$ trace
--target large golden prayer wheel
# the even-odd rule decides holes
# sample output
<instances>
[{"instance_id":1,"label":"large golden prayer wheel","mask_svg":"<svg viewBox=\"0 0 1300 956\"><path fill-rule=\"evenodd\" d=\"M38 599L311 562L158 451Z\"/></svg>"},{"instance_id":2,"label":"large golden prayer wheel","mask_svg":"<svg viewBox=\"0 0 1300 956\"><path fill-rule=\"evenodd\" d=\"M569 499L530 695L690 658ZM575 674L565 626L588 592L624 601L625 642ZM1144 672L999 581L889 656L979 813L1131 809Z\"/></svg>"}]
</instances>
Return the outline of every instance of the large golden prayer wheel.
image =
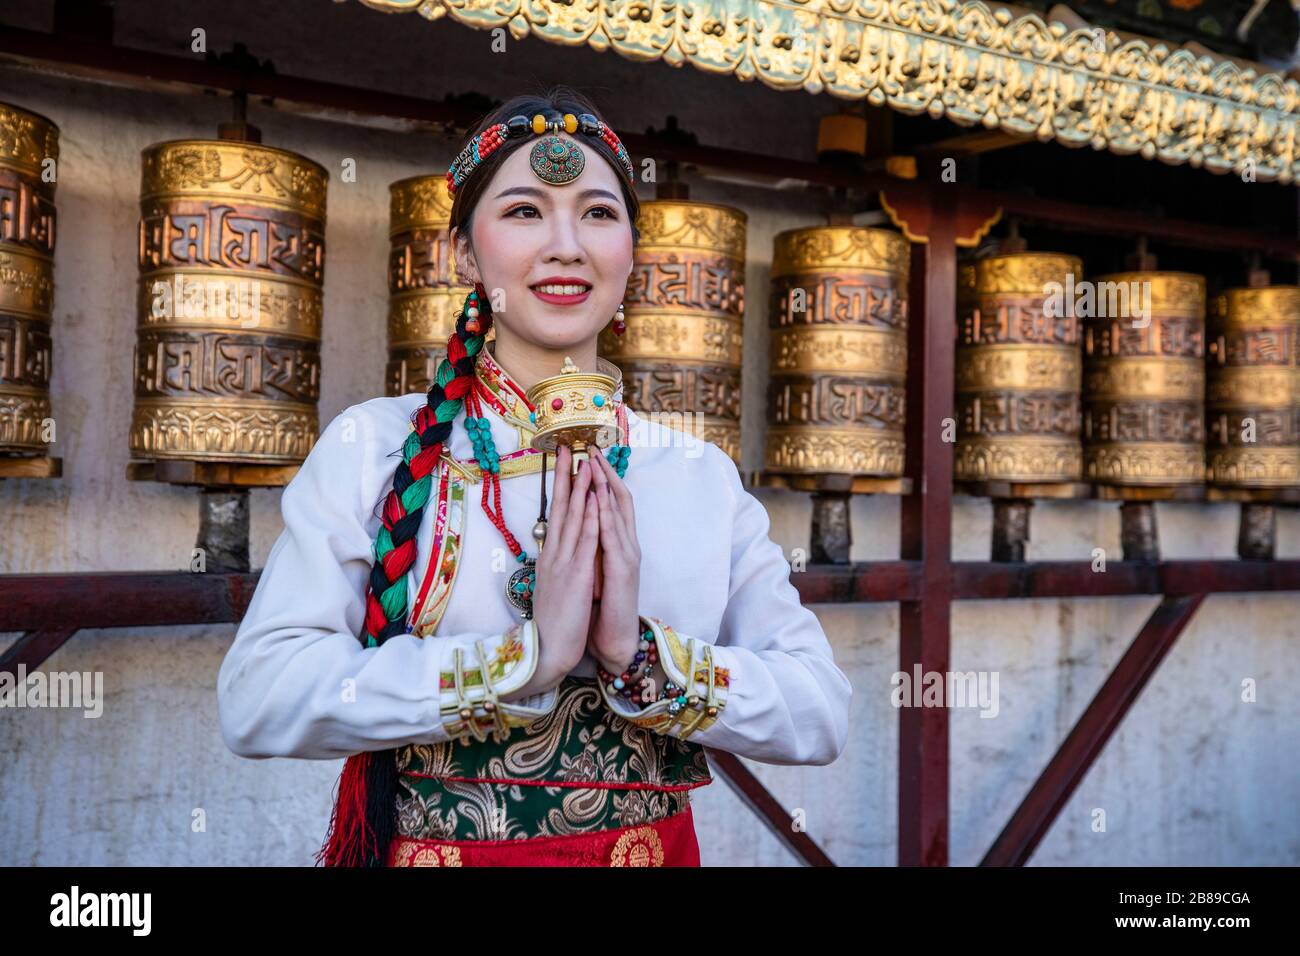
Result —
<instances>
[{"instance_id":1,"label":"large golden prayer wheel","mask_svg":"<svg viewBox=\"0 0 1300 956\"><path fill-rule=\"evenodd\" d=\"M1080 392L1082 376L1081 323L1073 307L1072 293L1082 275L1082 261L1075 256L1033 252L1000 254L962 265L959 271L958 294L959 329L956 356L957 439L954 472L958 480L976 481L1057 482L1078 481L1082 476Z\"/></svg>"},{"instance_id":2,"label":"large golden prayer wheel","mask_svg":"<svg viewBox=\"0 0 1300 956\"><path fill-rule=\"evenodd\" d=\"M1094 314L1084 318L1084 358L1083 419L1086 478L1106 484L1159 486L1197 484L1205 481L1204 396L1205 279L1189 273L1148 271L1110 274L1094 279Z\"/></svg>"},{"instance_id":3,"label":"large golden prayer wheel","mask_svg":"<svg viewBox=\"0 0 1300 956\"><path fill-rule=\"evenodd\" d=\"M452 198L447 189L445 174L406 178L390 185L390 229L388 339L389 356L385 376L386 392L390 397L428 390L446 353L447 342L454 328L457 314L472 288L459 282L448 234Z\"/></svg>"},{"instance_id":4,"label":"large golden prayer wheel","mask_svg":"<svg viewBox=\"0 0 1300 956\"><path fill-rule=\"evenodd\" d=\"M29 456L46 453L49 432L45 424L53 419L49 388L52 354L53 261L56 217L54 199L60 130L50 119L8 104L0 104L0 453Z\"/></svg>"},{"instance_id":5,"label":"large golden prayer wheel","mask_svg":"<svg viewBox=\"0 0 1300 956\"><path fill-rule=\"evenodd\" d=\"M1207 427L1207 481L1220 486L1266 488L1300 484L1300 292L1298 286L1229 289L1213 298L1208 322Z\"/></svg>"},{"instance_id":6,"label":"large golden prayer wheel","mask_svg":"<svg viewBox=\"0 0 1300 956\"><path fill-rule=\"evenodd\" d=\"M638 225L641 235L625 297L626 331L620 336L607 327L599 338L599 352L623 371L624 401L639 414L719 446L739 465L740 431L743 295L747 216L742 211L722 205L667 199L642 202Z\"/></svg>"},{"instance_id":7,"label":"large golden prayer wheel","mask_svg":"<svg viewBox=\"0 0 1300 956\"><path fill-rule=\"evenodd\" d=\"M779 233L774 240L769 319L771 337L767 437L763 470L781 473L901 476L904 465L905 384L907 351L906 300L911 247L901 234L883 229L836 225L796 229Z\"/></svg>"},{"instance_id":8,"label":"large golden prayer wheel","mask_svg":"<svg viewBox=\"0 0 1300 956\"><path fill-rule=\"evenodd\" d=\"M137 458L264 463L301 463L319 433L318 409L326 189L329 177L324 168L300 155L250 142L190 140L159 143L143 149L135 399L129 446Z\"/></svg>"}]
</instances>

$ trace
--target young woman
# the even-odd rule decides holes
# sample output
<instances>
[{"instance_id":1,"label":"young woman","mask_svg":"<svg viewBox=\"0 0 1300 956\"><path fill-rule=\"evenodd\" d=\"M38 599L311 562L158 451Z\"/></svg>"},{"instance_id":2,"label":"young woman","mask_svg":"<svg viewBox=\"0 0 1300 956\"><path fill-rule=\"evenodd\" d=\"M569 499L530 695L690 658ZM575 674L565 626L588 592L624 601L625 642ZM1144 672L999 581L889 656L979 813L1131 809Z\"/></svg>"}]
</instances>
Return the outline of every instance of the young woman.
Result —
<instances>
[{"instance_id":1,"label":"young woman","mask_svg":"<svg viewBox=\"0 0 1300 956\"><path fill-rule=\"evenodd\" d=\"M633 263L638 205L629 155L586 98L564 88L509 100L482 123L449 171L452 235L459 277L473 285L429 393L372 399L346 409L328 425L281 499L284 524L218 679L220 723L226 745L242 757L347 758L321 863L328 865L700 865L689 790L711 782L704 746L777 764L828 764L845 747L851 689L814 614L801 605L762 505L744 489L733 461L717 447L642 418L624 404L619 369L597 356L597 335L619 310ZM545 456L529 447L537 426L526 392L537 380L558 374L567 357L581 370L611 376L619 443L574 468L569 449ZM543 484L550 504L545 524L537 520ZM603 577L594 602L597 554Z\"/></svg>"}]
</instances>

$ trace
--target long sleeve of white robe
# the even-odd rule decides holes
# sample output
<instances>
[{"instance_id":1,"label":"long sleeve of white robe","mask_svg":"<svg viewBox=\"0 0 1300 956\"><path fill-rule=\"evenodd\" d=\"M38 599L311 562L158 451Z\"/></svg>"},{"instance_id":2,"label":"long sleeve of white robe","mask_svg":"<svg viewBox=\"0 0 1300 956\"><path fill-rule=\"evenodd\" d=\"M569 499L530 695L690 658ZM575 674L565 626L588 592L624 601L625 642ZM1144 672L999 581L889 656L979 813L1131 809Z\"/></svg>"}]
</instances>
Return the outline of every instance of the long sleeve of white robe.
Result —
<instances>
[{"instance_id":1,"label":"long sleeve of white robe","mask_svg":"<svg viewBox=\"0 0 1300 956\"><path fill-rule=\"evenodd\" d=\"M360 640L375 535L381 525L377 505L391 484L396 458L379 468L390 448L400 445L408 427L376 415L376 409L391 410L391 400L378 399L349 408L334 419L322 433L297 474L281 493L284 529L271 550L252 599L218 675L219 723L226 746L240 756L330 759L407 744L451 741L440 714L440 673L452 669L452 648L461 646L472 661L475 640L498 641L505 630L474 630L427 640L410 633L392 637L376 648L364 648ZM544 710L555 704L555 689L520 702Z\"/></svg>"},{"instance_id":2,"label":"long sleeve of white robe","mask_svg":"<svg viewBox=\"0 0 1300 956\"><path fill-rule=\"evenodd\" d=\"M803 606L790 579L791 567L780 547L769 538L770 519L763 504L743 488L733 461L718 450L734 503L729 597L714 652L715 661L730 668L732 687L726 707L716 723L693 738L699 743L771 763L825 765L836 759L847 743L852 687L846 675L835 665L828 640L814 612Z\"/></svg>"},{"instance_id":3,"label":"long sleeve of white robe","mask_svg":"<svg viewBox=\"0 0 1300 956\"><path fill-rule=\"evenodd\" d=\"M716 632L696 630L691 618L678 614L657 595L642 611L670 626L682 641L693 639L711 643L714 665L728 670L729 689L725 706L711 724L688 734L690 741L767 763L823 765L835 761L847 743L851 683L834 662L831 648L816 615L802 604L790 579L791 567L779 546L769 538L770 519L761 501L744 489L734 462L715 445L701 443L707 475L699 480L722 489L730 558L724 609ZM633 715L646 711L619 700L614 712ZM642 535L643 521L654 519L637 508L638 536Z\"/></svg>"}]
</instances>

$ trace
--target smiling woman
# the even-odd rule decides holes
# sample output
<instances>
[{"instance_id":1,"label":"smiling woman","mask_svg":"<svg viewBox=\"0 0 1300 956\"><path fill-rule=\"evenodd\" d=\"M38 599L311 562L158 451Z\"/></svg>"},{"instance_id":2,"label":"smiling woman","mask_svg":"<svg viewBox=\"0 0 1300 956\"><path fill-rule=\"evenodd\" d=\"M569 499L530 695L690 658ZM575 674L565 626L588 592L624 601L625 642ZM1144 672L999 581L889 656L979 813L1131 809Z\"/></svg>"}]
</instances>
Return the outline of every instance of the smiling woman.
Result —
<instances>
[{"instance_id":1,"label":"smiling woman","mask_svg":"<svg viewBox=\"0 0 1300 956\"><path fill-rule=\"evenodd\" d=\"M498 317L495 358L527 388L538 379L555 374L568 354L582 368L595 368L596 336L618 311L632 268L639 203L629 180L631 166L620 146L613 150L607 137L577 135L549 136L560 144L541 149L546 140L537 140L532 149L496 149L484 159L464 188L456 190L450 221L458 271L465 281L488 288L492 312ZM574 105L593 120L590 104ZM565 152L565 158L555 158L556 149Z\"/></svg>"},{"instance_id":2,"label":"smiling woman","mask_svg":"<svg viewBox=\"0 0 1300 956\"><path fill-rule=\"evenodd\" d=\"M829 764L845 747L851 691L815 615L801 605L762 505L743 488L734 461L717 446L642 418L625 403L621 371L596 353L597 333L618 314L633 265L639 209L629 156L586 98L562 88L505 102L477 128L448 171L457 272L473 285L429 392L370 400L347 409L328 426L281 499L286 529L275 544L219 677L219 712L226 745L245 757L347 758L322 859L326 865L699 865L689 791L711 782L704 746L778 764ZM617 422L618 444L577 457L561 446L553 462L530 445L539 427L528 389L566 361L614 380L612 393L570 392L549 401L591 402ZM539 550L531 557L513 532L526 529ZM552 508L539 521L537 476ZM470 484L482 484L479 508L469 503Z\"/></svg>"}]
</instances>

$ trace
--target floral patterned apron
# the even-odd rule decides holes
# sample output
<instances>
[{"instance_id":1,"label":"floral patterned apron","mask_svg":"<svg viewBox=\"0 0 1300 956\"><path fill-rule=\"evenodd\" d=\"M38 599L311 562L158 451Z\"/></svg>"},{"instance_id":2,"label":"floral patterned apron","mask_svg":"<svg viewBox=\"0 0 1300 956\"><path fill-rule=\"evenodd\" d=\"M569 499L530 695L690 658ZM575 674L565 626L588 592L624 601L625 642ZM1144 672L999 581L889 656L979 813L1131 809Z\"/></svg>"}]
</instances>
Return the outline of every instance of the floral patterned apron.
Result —
<instances>
[{"instance_id":1,"label":"floral patterned apron","mask_svg":"<svg viewBox=\"0 0 1300 956\"><path fill-rule=\"evenodd\" d=\"M507 739L410 745L398 749L398 835L387 851L389 866L700 866L689 791L712 782L702 745L639 728L608 710L593 679L566 676L559 686L554 710L526 727L514 727Z\"/></svg>"}]
</instances>

